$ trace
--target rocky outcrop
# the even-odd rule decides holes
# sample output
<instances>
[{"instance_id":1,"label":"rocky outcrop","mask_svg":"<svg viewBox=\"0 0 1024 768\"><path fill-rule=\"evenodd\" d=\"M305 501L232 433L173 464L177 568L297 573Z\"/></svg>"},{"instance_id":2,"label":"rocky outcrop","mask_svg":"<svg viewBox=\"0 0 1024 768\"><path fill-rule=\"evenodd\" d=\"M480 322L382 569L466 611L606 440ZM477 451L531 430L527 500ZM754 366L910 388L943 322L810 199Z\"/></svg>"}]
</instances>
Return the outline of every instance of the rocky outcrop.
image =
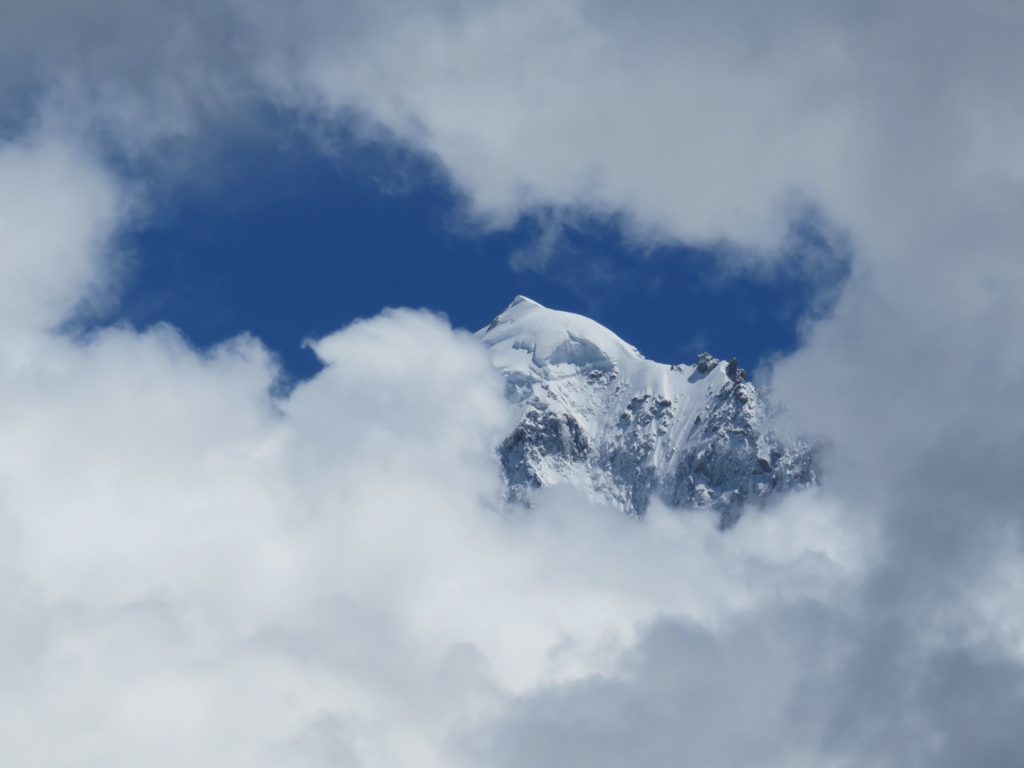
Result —
<instances>
[{"instance_id":1,"label":"rocky outcrop","mask_svg":"<svg viewBox=\"0 0 1024 768\"><path fill-rule=\"evenodd\" d=\"M498 450L510 500L528 503L533 488L568 482L593 499L608 503L634 515L642 515L655 497L671 507L709 507L720 511L723 526L735 521L745 507L780 492L807 486L815 481L814 451L803 441L781 439L772 428L772 417L755 386L734 359L727 363L703 353L693 365L665 365L650 361L607 329L582 316L551 310L521 296L478 335L491 352L495 364L506 377L508 397L520 408L520 419Z\"/></svg>"}]
</instances>

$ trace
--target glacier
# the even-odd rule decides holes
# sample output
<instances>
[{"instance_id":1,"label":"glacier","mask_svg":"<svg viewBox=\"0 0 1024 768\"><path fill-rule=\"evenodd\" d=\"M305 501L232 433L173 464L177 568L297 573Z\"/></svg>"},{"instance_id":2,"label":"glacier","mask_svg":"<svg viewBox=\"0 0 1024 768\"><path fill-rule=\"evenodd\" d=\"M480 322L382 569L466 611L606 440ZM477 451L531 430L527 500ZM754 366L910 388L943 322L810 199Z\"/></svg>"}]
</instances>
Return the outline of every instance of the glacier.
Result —
<instances>
[{"instance_id":1,"label":"glacier","mask_svg":"<svg viewBox=\"0 0 1024 768\"><path fill-rule=\"evenodd\" d=\"M781 437L774 428L771 407L735 359L725 362L705 353L693 364L663 364L646 359L638 350L595 321L581 315L547 308L521 295L477 335L506 381L506 394L519 413L514 427L497 449L510 503L529 503L533 489L567 483L592 500L611 505L631 515L642 516L655 497L670 507L711 508L719 513L722 527L731 526L751 503L762 503L774 494L811 485L816 481L815 448L803 439Z\"/></svg>"}]
</instances>

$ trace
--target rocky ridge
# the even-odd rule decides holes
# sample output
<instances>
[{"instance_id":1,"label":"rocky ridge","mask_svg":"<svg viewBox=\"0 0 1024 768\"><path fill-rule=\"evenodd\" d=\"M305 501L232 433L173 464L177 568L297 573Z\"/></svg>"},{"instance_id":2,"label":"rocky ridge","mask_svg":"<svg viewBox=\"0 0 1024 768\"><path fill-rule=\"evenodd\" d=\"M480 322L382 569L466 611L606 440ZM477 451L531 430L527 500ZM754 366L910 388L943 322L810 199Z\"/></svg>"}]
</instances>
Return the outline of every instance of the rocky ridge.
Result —
<instances>
[{"instance_id":1,"label":"rocky ridge","mask_svg":"<svg viewBox=\"0 0 1024 768\"><path fill-rule=\"evenodd\" d=\"M705 507L719 511L723 527L734 523L745 506L784 491L815 483L814 450L804 441L783 439L773 430L771 414L758 390L734 360L723 361L703 353L694 364L667 365L647 360L639 351L596 322L576 314L549 309L521 295L477 335L506 379L507 396L521 410L517 423L498 449L510 500L528 503L533 489L567 482L589 497L640 517L655 497L670 507Z\"/></svg>"}]
</instances>

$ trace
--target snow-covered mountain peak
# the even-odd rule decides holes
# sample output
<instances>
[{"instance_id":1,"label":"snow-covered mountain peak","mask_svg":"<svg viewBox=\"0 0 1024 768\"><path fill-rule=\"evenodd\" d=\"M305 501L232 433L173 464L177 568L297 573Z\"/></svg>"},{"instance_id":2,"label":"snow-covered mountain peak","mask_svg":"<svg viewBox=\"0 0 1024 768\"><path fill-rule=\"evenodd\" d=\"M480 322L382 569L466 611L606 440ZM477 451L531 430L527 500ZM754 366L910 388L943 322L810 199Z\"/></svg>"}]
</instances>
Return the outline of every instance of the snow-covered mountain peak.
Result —
<instances>
[{"instance_id":1,"label":"snow-covered mountain peak","mask_svg":"<svg viewBox=\"0 0 1024 768\"><path fill-rule=\"evenodd\" d=\"M580 372L611 372L630 368L644 359L638 350L598 323L582 315L547 308L524 296L517 296L510 305L477 335L490 348L494 364L505 373L523 376L535 375L544 378L555 378L574 375Z\"/></svg>"},{"instance_id":2,"label":"snow-covered mountain peak","mask_svg":"<svg viewBox=\"0 0 1024 768\"><path fill-rule=\"evenodd\" d=\"M691 365L668 365L645 359L637 349L600 324L582 315L547 308L521 295L476 335L488 349L494 366L506 377L508 398L520 408L520 420L499 451L511 499L529 502L530 489L567 482L588 496L640 516L655 496L670 506L710 506L720 510L725 524L736 518L745 502L764 497L776 491L806 485L814 481L813 452L804 443L783 441L774 436L767 407L735 359L726 362L704 353Z\"/></svg>"}]
</instances>

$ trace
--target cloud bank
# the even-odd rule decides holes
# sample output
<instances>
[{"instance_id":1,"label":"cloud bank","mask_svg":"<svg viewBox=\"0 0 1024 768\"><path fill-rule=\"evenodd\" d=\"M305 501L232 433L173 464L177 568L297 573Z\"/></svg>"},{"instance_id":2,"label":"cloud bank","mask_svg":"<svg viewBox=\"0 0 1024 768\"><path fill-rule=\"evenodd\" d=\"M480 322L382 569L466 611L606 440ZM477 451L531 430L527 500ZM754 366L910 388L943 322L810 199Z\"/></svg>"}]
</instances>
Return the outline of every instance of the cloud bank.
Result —
<instances>
[{"instance_id":1,"label":"cloud bank","mask_svg":"<svg viewBox=\"0 0 1024 768\"><path fill-rule=\"evenodd\" d=\"M646 6L642 12L600 2L393 5L307 2L283 10L264 2L2 5L0 64L5 142L0 149L0 620L3 630L0 744L10 765L232 765L477 766L550 765L1005 766L1021 762L1024 706L1020 463L1024 254L1024 104L1017 43L1024 20L1014 4L903 3L897 7L818 3ZM776 365L773 385L800 425L830 442L824 484L720 535L708 518L656 509L640 526L560 492L546 494L530 514L503 515L492 446L510 419L497 376L472 338L429 313L393 309L314 343L327 368L288 394L277 393L275 363L257 339L241 337L200 353L169 327L75 335L68 323L117 285L117 236L148 203L118 169L135 159L188 176L211 124L231 127L254 101L302 114L318 132L354 120L369 140L396 142L435 159L481 222L499 227L537 209L622 214L641 240L730 243L743 259L772 258L792 219L811 205L851 241L853 275L831 316L808 327L802 349Z\"/></svg>"}]
</instances>

